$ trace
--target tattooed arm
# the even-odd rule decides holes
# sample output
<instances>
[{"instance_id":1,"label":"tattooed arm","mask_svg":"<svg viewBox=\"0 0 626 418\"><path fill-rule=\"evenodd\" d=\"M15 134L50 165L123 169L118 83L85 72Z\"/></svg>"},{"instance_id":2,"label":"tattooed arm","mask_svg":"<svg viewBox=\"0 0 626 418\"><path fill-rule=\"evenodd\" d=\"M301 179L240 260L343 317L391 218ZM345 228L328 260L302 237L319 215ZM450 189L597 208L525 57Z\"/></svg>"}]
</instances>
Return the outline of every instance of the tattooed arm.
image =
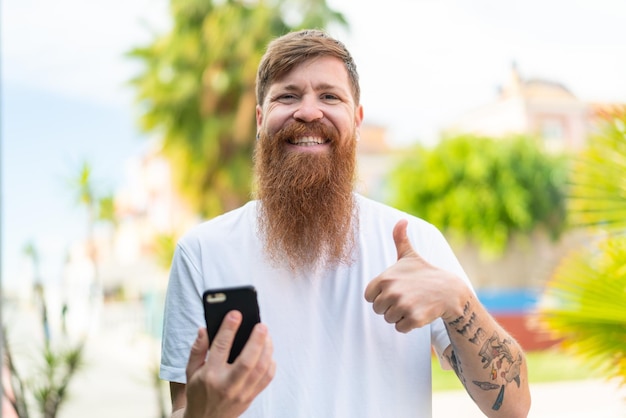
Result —
<instances>
[{"instance_id":1,"label":"tattooed arm","mask_svg":"<svg viewBox=\"0 0 626 418\"><path fill-rule=\"evenodd\" d=\"M485 414L490 417L526 417L530 403L530 397L527 378L527 369L525 357L519 345L489 314L470 291L467 296L467 301L463 306L462 313L452 319L444 319L451 343L443 354L472 398Z\"/></svg>"},{"instance_id":2,"label":"tattooed arm","mask_svg":"<svg viewBox=\"0 0 626 418\"><path fill-rule=\"evenodd\" d=\"M398 256L398 261L369 283L365 291L365 299L372 303L374 311L381 315L399 331L405 333L428 324L440 318L444 321L451 343L443 354L457 374L473 400L488 417L504 417L509 418L526 417L530 406L530 394L528 385L526 361L521 348L505 330L500 327L494 319L479 302L474 293L465 282L454 274L431 265L414 251L406 234L406 221L400 221L394 229L393 234Z\"/></svg>"}]
</instances>

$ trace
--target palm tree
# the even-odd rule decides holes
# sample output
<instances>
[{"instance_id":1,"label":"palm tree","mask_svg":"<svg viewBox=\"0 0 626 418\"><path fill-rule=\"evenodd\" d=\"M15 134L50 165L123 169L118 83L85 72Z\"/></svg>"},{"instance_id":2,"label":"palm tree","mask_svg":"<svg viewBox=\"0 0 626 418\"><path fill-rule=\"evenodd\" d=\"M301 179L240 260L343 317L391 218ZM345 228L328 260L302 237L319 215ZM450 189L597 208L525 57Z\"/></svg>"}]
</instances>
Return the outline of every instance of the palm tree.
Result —
<instances>
[{"instance_id":1,"label":"palm tree","mask_svg":"<svg viewBox=\"0 0 626 418\"><path fill-rule=\"evenodd\" d=\"M12 348L6 339L3 339L4 350L10 381L11 396L8 397L15 413L20 418L27 418L31 416L30 412L34 406L40 411L43 418L56 418L61 408L68 399L68 388L71 381L82 365L84 341L73 347L67 348L53 348L50 344L46 343L42 353L42 361L36 365L31 375L26 378L19 372L14 361ZM6 387L2 387L2 395L6 396L8 392ZM6 335L6 329L2 332Z\"/></svg>"},{"instance_id":2,"label":"palm tree","mask_svg":"<svg viewBox=\"0 0 626 418\"><path fill-rule=\"evenodd\" d=\"M29 257L32 263L34 277L33 284L33 288L36 299L41 315L41 321L43 329L44 339L46 346L50 344L50 328L48 318L48 309L46 299L45 289L40 270L40 261L39 252L34 242L30 241L25 245L23 250L24 254Z\"/></svg>"},{"instance_id":3,"label":"palm tree","mask_svg":"<svg viewBox=\"0 0 626 418\"><path fill-rule=\"evenodd\" d=\"M66 348L53 344L48 316L49 312L46 302L45 284L40 272L40 254L34 242L28 242L24 248L24 252L32 261L34 273L34 287L41 314L41 325L43 330L44 344L40 360L34 367L35 371L32 375L25 378L15 365L13 350L6 337L6 328L2 329L4 358L9 375L10 390L11 396L8 397L15 413L20 418L29 418L32 406L36 406L41 412L44 418L56 418L61 406L68 400L68 385L81 366L82 361L84 341L80 341L74 346ZM7 394L3 386L3 395Z\"/></svg>"},{"instance_id":4,"label":"palm tree","mask_svg":"<svg viewBox=\"0 0 626 418\"><path fill-rule=\"evenodd\" d=\"M574 252L565 259L547 285L539 315L540 319L557 337L562 339L564 346L581 356L608 376L618 378L622 383L626 383L626 126L626 107L613 110L604 114L605 123L601 132L590 139L589 148L574 161L571 174L571 187L569 193L569 214L574 226L588 228L592 231L594 239L585 247Z\"/></svg>"},{"instance_id":5,"label":"palm tree","mask_svg":"<svg viewBox=\"0 0 626 418\"><path fill-rule=\"evenodd\" d=\"M77 204L85 208L87 216L85 245L87 246L87 252L94 269L93 285L91 297L95 299L99 298L103 288L100 275L100 265L95 235L96 227L99 223L109 223L113 228L117 227L118 220L115 213L114 198L111 193L105 193L99 190L98 183L93 174L93 168L91 163L87 161L82 161L78 167L74 175L68 181L70 187L75 194Z\"/></svg>"},{"instance_id":6,"label":"palm tree","mask_svg":"<svg viewBox=\"0 0 626 418\"><path fill-rule=\"evenodd\" d=\"M201 0L172 0L171 7L173 27L170 33L157 37L151 45L135 48L129 55L141 61L145 69L132 81L142 111L141 124L144 131L157 133L162 138L162 153L171 164L175 184L195 212L205 217L211 217L239 206L250 198L251 180L251 162L255 133L255 84L256 70L267 42L291 29L304 26L323 27L333 22L346 23L340 14L331 10L324 0L283 0L273 1L227 0L223 1Z\"/></svg>"}]
</instances>

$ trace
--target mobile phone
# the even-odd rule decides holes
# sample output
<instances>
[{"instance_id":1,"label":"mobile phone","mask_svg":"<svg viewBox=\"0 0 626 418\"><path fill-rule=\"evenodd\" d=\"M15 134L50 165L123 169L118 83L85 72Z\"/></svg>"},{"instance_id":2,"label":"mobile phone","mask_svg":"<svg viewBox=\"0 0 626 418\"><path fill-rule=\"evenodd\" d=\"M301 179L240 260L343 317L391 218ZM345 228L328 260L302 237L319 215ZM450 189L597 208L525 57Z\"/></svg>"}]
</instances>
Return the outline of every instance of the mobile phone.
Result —
<instances>
[{"instance_id":1,"label":"mobile phone","mask_svg":"<svg viewBox=\"0 0 626 418\"><path fill-rule=\"evenodd\" d=\"M229 311L236 310L242 313L243 319L241 324L235 336L228 360L228 363L233 363L244 347L255 325L260 322L260 317L256 289L252 286L244 286L240 287L236 287L206 290L203 294L203 300L205 320L210 343L211 345L225 316Z\"/></svg>"}]
</instances>

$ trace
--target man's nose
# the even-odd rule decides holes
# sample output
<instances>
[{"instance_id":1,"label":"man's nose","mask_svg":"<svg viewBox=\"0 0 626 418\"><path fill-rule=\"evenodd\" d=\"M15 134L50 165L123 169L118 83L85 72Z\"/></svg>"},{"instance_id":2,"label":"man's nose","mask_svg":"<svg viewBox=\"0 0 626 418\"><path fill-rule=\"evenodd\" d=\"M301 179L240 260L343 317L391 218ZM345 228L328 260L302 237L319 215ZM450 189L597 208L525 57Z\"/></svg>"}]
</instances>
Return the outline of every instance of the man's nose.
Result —
<instances>
[{"instance_id":1,"label":"man's nose","mask_svg":"<svg viewBox=\"0 0 626 418\"><path fill-rule=\"evenodd\" d=\"M304 122L311 122L317 120L322 119L324 115L319 105L315 99L311 97L304 97L293 115L294 119Z\"/></svg>"}]
</instances>

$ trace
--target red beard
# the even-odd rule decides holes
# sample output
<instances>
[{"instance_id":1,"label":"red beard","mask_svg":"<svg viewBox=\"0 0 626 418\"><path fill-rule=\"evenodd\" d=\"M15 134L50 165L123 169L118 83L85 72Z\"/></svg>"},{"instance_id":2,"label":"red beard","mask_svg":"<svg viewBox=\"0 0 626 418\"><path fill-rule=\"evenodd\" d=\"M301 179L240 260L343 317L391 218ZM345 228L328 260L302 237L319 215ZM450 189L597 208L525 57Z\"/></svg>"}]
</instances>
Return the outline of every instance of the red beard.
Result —
<instances>
[{"instance_id":1,"label":"red beard","mask_svg":"<svg viewBox=\"0 0 626 418\"><path fill-rule=\"evenodd\" d=\"M350 139L341 139L336 131L320 123L309 123L293 122L270 138L266 133L262 133L255 149L255 170L257 182L257 196L260 201L258 219L267 255L275 265L286 265L293 270L303 270L317 267L351 263L357 224L356 210L353 193L356 167L356 144L354 132ZM328 152L314 153L294 151L288 143L288 139L304 136L317 136L331 140Z\"/></svg>"}]
</instances>

